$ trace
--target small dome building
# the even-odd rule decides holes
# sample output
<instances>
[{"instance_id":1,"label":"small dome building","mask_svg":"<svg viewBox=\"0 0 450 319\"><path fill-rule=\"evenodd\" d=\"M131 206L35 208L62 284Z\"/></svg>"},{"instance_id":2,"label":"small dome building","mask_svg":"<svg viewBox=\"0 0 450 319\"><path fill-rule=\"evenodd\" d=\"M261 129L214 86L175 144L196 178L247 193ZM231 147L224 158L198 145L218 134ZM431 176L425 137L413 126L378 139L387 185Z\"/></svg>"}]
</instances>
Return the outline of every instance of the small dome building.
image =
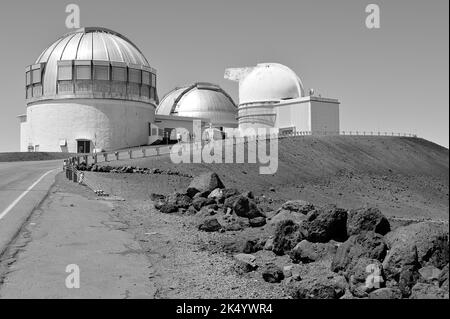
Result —
<instances>
[{"instance_id":1,"label":"small dome building","mask_svg":"<svg viewBox=\"0 0 450 319\"><path fill-rule=\"evenodd\" d=\"M164 115L168 115L195 118L200 118L209 126L218 128L229 127L237 127L237 107L233 100L225 91L215 84L207 83L196 83L190 86L174 89L162 98L156 110L157 116Z\"/></svg>"},{"instance_id":2,"label":"small dome building","mask_svg":"<svg viewBox=\"0 0 450 319\"><path fill-rule=\"evenodd\" d=\"M95 27L78 29L61 37L43 51L34 64L26 67L26 95L27 113L19 116L21 123L21 151L37 151L91 153L95 150L111 150L148 144L149 124L154 122L155 109L158 102L156 86L156 70L152 68L143 54L131 41L122 35L109 29Z\"/></svg>"},{"instance_id":3,"label":"small dome building","mask_svg":"<svg viewBox=\"0 0 450 319\"><path fill-rule=\"evenodd\" d=\"M279 133L290 133L295 132L335 134L339 132L339 101L335 99L330 99L318 97L313 94L306 95L302 81L293 70L279 63L261 63L254 67L230 68L225 71L225 78L231 80L239 82L239 96L238 121L240 130L254 134L258 128L277 128Z\"/></svg>"}]
</instances>

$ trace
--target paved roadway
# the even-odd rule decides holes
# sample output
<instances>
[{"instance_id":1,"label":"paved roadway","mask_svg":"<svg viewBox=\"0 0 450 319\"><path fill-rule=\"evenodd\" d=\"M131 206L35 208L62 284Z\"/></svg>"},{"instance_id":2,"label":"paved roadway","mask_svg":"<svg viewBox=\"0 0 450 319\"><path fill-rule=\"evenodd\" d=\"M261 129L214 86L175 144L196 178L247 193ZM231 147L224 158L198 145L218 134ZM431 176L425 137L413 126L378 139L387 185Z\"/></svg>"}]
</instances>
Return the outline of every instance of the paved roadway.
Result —
<instances>
[{"instance_id":1,"label":"paved roadway","mask_svg":"<svg viewBox=\"0 0 450 319\"><path fill-rule=\"evenodd\" d=\"M34 208L38 206L45 197L54 181L56 174L62 170L62 160L55 160L51 161L13 162L0 162L0 256L9 242L13 239L17 232L30 215Z\"/></svg>"}]
</instances>

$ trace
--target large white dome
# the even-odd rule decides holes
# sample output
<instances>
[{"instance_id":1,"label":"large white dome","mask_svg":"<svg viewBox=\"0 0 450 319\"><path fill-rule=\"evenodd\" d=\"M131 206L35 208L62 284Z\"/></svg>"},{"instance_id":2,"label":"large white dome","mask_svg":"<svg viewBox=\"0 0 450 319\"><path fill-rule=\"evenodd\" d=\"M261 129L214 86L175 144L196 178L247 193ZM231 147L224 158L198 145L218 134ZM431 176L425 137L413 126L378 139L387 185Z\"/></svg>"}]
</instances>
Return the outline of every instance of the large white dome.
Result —
<instances>
[{"instance_id":1,"label":"large white dome","mask_svg":"<svg viewBox=\"0 0 450 319\"><path fill-rule=\"evenodd\" d=\"M215 126L237 126L237 108L231 97L222 89L218 86L210 83L196 83L190 86L175 89L164 96L156 110L156 114L203 118Z\"/></svg>"},{"instance_id":2,"label":"large white dome","mask_svg":"<svg viewBox=\"0 0 450 319\"><path fill-rule=\"evenodd\" d=\"M44 50L37 59L35 63L26 69L27 77L27 102L46 99L83 97L92 98L108 98L139 101L149 103L157 102L156 83L156 70L151 68L147 60L137 46L124 36L117 32L102 27L88 27L75 30L62 36ZM126 83L132 83L131 87Z\"/></svg>"},{"instance_id":3,"label":"large white dome","mask_svg":"<svg viewBox=\"0 0 450 319\"><path fill-rule=\"evenodd\" d=\"M289 67L276 63L262 63L253 68L250 72L243 77L239 83L239 103L240 105L248 103L276 101L297 98L304 96L304 89L300 78Z\"/></svg>"}]
</instances>

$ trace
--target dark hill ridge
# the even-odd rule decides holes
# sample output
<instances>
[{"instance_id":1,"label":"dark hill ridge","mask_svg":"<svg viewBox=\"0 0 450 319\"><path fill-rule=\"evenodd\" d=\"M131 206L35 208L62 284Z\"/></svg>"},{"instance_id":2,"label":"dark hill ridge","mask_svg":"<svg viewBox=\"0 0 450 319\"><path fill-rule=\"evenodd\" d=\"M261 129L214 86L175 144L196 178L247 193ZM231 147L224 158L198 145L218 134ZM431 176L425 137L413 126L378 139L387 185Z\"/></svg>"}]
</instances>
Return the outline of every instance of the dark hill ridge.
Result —
<instances>
[{"instance_id":1,"label":"dark hill ridge","mask_svg":"<svg viewBox=\"0 0 450 319\"><path fill-rule=\"evenodd\" d=\"M367 204L380 207L387 215L418 218L448 219L449 150L431 142L417 138L398 137L328 136L304 136L279 140L279 164L277 173L273 175L259 175L259 164L173 164L168 156L109 163L118 166L128 165L172 170L193 175L209 169L218 173L227 187L234 187L244 190L251 190L260 195L265 195L270 205L275 206L286 200L299 198L320 204L335 203L347 209ZM181 189L185 188L190 180L181 179L172 187ZM119 174L109 174L114 178L121 178ZM170 187L159 184L158 188ZM128 177L127 183L133 183ZM152 188L152 184L145 186Z\"/></svg>"}]
</instances>

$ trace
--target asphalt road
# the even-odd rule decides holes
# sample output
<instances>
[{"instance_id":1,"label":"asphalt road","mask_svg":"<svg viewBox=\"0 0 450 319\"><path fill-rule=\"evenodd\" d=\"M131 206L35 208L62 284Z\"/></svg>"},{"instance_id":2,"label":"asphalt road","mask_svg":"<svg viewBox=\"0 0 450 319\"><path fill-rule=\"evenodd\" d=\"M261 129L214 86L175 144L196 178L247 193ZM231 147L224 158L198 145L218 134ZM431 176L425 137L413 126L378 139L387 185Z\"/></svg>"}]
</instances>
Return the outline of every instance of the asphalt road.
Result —
<instances>
[{"instance_id":1,"label":"asphalt road","mask_svg":"<svg viewBox=\"0 0 450 319\"><path fill-rule=\"evenodd\" d=\"M20 162L4 162L0 163L0 255L17 233L20 228L27 219L35 207L37 207L45 197L54 181L55 175L62 170L62 160L54 160L52 161Z\"/></svg>"}]
</instances>

